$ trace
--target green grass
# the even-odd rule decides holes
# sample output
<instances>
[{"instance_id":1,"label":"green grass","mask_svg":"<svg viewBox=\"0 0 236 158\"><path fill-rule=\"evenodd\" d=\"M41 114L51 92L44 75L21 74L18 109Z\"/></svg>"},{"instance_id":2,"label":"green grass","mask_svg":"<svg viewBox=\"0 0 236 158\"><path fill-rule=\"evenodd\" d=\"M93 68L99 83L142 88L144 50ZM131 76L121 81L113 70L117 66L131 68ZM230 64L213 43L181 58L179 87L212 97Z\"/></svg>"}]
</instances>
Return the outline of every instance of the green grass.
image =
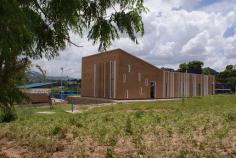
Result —
<instances>
[{"instance_id":1,"label":"green grass","mask_svg":"<svg viewBox=\"0 0 236 158\"><path fill-rule=\"evenodd\" d=\"M74 114L67 113L64 111L70 109L70 105L58 106L51 110L46 107L17 108L18 119L13 122L0 124L0 140L6 139L16 141L19 145L23 145L28 148L29 152L34 152L41 156L47 154L49 155L58 151L65 151L69 156L82 157L140 157L141 155L145 157L231 157L236 156L236 150L235 146L236 142L236 96L218 95L209 97L185 99L184 105L181 100L156 102L149 102L120 104L113 106L106 106L91 109L82 113ZM53 115L38 114L37 111L55 111Z\"/></svg>"}]
</instances>

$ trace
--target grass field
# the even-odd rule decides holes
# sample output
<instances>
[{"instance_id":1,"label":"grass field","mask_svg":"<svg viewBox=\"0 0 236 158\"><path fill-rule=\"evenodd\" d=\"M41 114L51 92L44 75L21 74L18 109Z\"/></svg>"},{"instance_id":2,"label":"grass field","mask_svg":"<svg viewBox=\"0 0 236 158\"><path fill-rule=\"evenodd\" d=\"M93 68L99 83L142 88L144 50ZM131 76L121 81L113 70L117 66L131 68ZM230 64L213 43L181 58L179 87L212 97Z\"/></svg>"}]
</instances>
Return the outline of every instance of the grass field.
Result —
<instances>
[{"instance_id":1,"label":"grass field","mask_svg":"<svg viewBox=\"0 0 236 158\"><path fill-rule=\"evenodd\" d=\"M95 108L80 113L74 114L66 113L65 110L70 109L69 105L61 106L56 107L52 110L46 107L30 108L17 108L18 118L15 122L0 124L0 145L3 157L4 153L10 152L28 157L125 157L218 157L236 157L236 97L219 95L200 98L185 99L184 105L181 100L156 102L149 102L120 104ZM56 114L37 114L40 111L54 111Z\"/></svg>"}]
</instances>

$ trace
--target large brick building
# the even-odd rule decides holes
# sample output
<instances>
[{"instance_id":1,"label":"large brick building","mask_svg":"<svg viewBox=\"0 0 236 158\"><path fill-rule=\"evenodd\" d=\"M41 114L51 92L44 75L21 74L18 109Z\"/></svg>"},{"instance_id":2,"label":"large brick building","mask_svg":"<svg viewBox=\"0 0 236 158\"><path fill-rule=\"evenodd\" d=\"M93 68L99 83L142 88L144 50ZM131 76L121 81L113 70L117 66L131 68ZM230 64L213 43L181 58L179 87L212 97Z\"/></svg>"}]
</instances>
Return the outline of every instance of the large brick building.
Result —
<instances>
[{"instance_id":1,"label":"large brick building","mask_svg":"<svg viewBox=\"0 0 236 158\"><path fill-rule=\"evenodd\" d=\"M114 50L85 57L82 58L82 80L81 95L84 97L96 97L100 98L121 99L139 99L170 98L181 97L204 96L215 93L214 92L215 77L210 75L193 74L176 72L165 71L158 68L120 49Z\"/></svg>"}]
</instances>

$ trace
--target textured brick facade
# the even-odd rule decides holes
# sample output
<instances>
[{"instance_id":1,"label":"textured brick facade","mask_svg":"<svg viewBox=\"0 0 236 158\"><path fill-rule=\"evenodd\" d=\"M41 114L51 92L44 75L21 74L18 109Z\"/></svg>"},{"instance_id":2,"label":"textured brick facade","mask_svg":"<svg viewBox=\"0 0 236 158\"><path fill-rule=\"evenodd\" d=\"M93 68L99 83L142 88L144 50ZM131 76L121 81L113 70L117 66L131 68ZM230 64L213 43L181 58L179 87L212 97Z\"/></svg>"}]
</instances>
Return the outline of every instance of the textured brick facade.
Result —
<instances>
[{"instance_id":1,"label":"textured brick facade","mask_svg":"<svg viewBox=\"0 0 236 158\"><path fill-rule=\"evenodd\" d=\"M182 73L176 72L170 72L162 70L120 49L116 49L105 53L101 53L90 56L84 57L82 60L82 80L81 95L85 97L112 98L110 99L139 99L162 98L173 98L185 96L185 97L198 96L205 96L214 93L214 83L215 79L214 76L209 75L191 74Z\"/></svg>"}]
</instances>

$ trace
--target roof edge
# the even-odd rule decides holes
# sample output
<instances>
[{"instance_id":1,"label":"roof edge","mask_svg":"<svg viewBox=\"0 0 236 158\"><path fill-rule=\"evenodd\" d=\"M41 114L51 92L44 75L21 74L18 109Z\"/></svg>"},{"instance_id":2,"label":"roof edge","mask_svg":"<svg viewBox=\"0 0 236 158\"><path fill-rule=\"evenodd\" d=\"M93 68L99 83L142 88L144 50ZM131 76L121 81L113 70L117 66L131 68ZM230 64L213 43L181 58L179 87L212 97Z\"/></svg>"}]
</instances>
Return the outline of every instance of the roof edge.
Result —
<instances>
[{"instance_id":1,"label":"roof edge","mask_svg":"<svg viewBox=\"0 0 236 158\"><path fill-rule=\"evenodd\" d=\"M121 51L125 52L125 51L119 48L115 49L113 49L108 51L98 52L95 54L90 55L82 57L83 58L85 58L95 56L100 55L104 53L111 53L117 51Z\"/></svg>"}]
</instances>

